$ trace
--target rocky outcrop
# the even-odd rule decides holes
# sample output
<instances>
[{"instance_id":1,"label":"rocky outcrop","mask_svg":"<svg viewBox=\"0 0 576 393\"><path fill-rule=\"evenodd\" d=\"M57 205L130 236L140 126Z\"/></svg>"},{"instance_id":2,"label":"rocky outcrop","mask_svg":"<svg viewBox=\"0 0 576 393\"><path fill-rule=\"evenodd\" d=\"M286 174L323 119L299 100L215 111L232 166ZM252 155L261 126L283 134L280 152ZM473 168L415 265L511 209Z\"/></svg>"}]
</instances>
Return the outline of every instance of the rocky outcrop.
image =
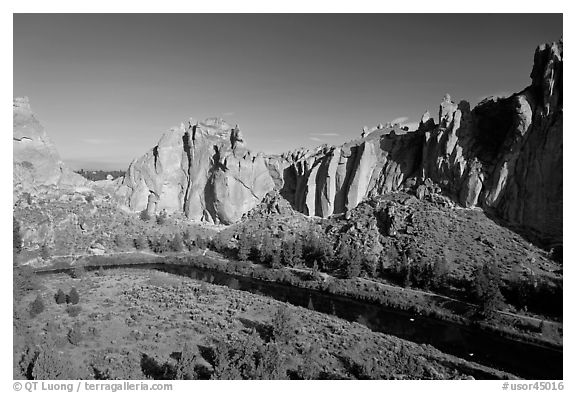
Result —
<instances>
[{"instance_id":1,"label":"rocky outcrop","mask_svg":"<svg viewBox=\"0 0 576 393\"><path fill-rule=\"evenodd\" d=\"M14 190L20 190L28 192L32 191L39 186L80 186L89 183L86 179L68 169L62 161L58 152L43 127L37 119L31 109L28 98L15 98L13 102L13 176Z\"/></svg>"},{"instance_id":2,"label":"rocky outcrop","mask_svg":"<svg viewBox=\"0 0 576 393\"><path fill-rule=\"evenodd\" d=\"M411 187L420 197L424 197L430 185L436 186L464 207L482 207L491 215L548 245L559 245L562 238L562 42L540 46L536 51L531 77L533 83L524 90L507 98L488 98L472 109L467 101L455 103L449 95L445 96L439 107L438 124L434 122L429 113L425 113L417 131L403 134L389 125L384 129L364 131L361 138L341 146L302 150L268 158L267 165L278 188L295 209L306 214L324 217L350 210L363 200L382 193Z\"/></svg>"},{"instance_id":3,"label":"rocky outcrop","mask_svg":"<svg viewBox=\"0 0 576 393\"><path fill-rule=\"evenodd\" d=\"M274 183L266 167L263 156L254 154L247 149L242 135L238 127L233 128L220 119L212 118L200 123L191 120L177 128L172 129L164 134L156 146L141 157L132 162L118 191L127 206L134 211L148 210L151 215L160 210L183 212L190 220L227 224L235 222L245 213L257 205L269 191L273 189Z\"/></svg>"},{"instance_id":4,"label":"rocky outcrop","mask_svg":"<svg viewBox=\"0 0 576 393\"><path fill-rule=\"evenodd\" d=\"M267 164L283 196L299 211L312 216L328 217L333 214L343 213L353 208L366 197L396 190L402 187L407 175L414 173L419 168L422 145L422 138L416 134L397 135L395 127L374 130L363 138L355 140L338 147L325 147L312 150L301 150L267 158Z\"/></svg>"}]
</instances>

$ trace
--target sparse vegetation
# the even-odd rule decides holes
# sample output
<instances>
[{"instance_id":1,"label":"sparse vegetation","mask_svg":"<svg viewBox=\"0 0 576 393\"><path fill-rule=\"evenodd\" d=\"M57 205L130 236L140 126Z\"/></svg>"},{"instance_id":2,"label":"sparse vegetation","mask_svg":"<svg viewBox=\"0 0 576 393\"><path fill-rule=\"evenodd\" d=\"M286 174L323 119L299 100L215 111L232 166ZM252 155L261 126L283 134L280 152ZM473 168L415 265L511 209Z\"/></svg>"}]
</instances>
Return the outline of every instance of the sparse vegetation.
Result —
<instances>
[{"instance_id":1,"label":"sparse vegetation","mask_svg":"<svg viewBox=\"0 0 576 393\"><path fill-rule=\"evenodd\" d=\"M76 317L81 314L82 308L82 307L78 305L70 305L66 307L66 313L72 317Z\"/></svg>"}]
</instances>

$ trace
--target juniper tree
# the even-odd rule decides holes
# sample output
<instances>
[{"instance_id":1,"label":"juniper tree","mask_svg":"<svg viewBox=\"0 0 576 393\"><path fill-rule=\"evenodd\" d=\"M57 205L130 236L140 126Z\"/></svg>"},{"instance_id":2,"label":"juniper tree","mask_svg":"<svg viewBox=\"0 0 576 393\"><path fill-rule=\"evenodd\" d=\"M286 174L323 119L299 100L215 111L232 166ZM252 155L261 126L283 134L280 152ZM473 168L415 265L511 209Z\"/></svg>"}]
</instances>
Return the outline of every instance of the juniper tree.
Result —
<instances>
[{"instance_id":1,"label":"juniper tree","mask_svg":"<svg viewBox=\"0 0 576 393\"><path fill-rule=\"evenodd\" d=\"M66 303L66 295L62 289L58 289L58 290L55 296L55 300L57 304L61 304Z\"/></svg>"},{"instance_id":2,"label":"juniper tree","mask_svg":"<svg viewBox=\"0 0 576 393\"><path fill-rule=\"evenodd\" d=\"M77 291L76 288L72 288L67 297L67 303L74 304L78 304L80 299Z\"/></svg>"}]
</instances>

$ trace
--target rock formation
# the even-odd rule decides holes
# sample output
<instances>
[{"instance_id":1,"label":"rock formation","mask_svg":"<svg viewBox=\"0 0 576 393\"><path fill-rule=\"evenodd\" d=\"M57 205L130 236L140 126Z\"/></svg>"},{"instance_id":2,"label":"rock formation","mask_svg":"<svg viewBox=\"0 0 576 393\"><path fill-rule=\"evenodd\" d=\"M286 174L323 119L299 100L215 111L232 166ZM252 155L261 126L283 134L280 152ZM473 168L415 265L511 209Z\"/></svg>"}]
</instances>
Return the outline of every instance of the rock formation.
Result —
<instances>
[{"instance_id":1,"label":"rock formation","mask_svg":"<svg viewBox=\"0 0 576 393\"><path fill-rule=\"evenodd\" d=\"M14 190L32 191L38 186L80 186L89 183L86 179L68 169L62 161L58 152L42 126L33 113L27 98L14 98L13 105L13 175Z\"/></svg>"},{"instance_id":2,"label":"rock formation","mask_svg":"<svg viewBox=\"0 0 576 393\"><path fill-rule=\"evenodd\" d=\"M172 129L163 135L157 145L143 156L133 161L130 165L118 193L129 208L135 211L147 210L151 214L164 209L170 212L181 211L191 220L227 224L235 222L262 200L267 193L273 189L274 184L266 167L263 156L251 153L246 147L244 139L238 127L233 128L220 119L212 118L200 123L191 120L177 128Z\"/></svg>"},{"instance_id":3,"label":"rock formation","mask_svg":"<svg viewBox=\"0 0 576 393\"><path fill-rule=\"evenodd\" d=\"M480 206L493 216L548 245L562 244L562 76L563 50L561 42L537 47L531 76L532 84L521 92L506 98L489 98L479 103L473 110L465 100L456 104L448 94L440 103L438 125L426 112L417 131L401 135L394 129L364 131L361 139L349 142L341 146L302 150L268 158L267 164L276 185L296 210L312 216L325 217L350 210L365 198L381 193L419 186L430 180L464 207Z\"/></svg>"}]
</instances>

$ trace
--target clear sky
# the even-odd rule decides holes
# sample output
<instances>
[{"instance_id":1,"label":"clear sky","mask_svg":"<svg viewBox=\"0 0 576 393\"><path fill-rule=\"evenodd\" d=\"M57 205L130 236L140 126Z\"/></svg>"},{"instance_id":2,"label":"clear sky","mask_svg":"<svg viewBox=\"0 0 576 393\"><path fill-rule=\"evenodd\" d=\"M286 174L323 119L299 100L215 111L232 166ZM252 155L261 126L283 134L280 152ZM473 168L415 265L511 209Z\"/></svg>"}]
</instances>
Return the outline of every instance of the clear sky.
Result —
<instances>
[{"instance_id":1,"label":"clear sky","mask_svg":"<svg viewBox=\"0 0 576 393\"><path fill-rule=\"evenodd\" d=\"M233 124L238 123L251 150L273 153L324 143L338 144L358 136L363 127L396 120L413 125L427 109L436 117L439 103L445 93L450 93L454 100L466 99L474 105L483 97L494 94L508 94L519 91L529 84L534 50L539 44L559 39L562 35L562 14L508 14L278 14L82 14L15 14L14 19L14 96L29 96L33 109L55 143L63 159L75 168L126 169L130 161L154 146L164 131L191 117L199 119L218 115Z\"/></svg>"}]
</instances>

